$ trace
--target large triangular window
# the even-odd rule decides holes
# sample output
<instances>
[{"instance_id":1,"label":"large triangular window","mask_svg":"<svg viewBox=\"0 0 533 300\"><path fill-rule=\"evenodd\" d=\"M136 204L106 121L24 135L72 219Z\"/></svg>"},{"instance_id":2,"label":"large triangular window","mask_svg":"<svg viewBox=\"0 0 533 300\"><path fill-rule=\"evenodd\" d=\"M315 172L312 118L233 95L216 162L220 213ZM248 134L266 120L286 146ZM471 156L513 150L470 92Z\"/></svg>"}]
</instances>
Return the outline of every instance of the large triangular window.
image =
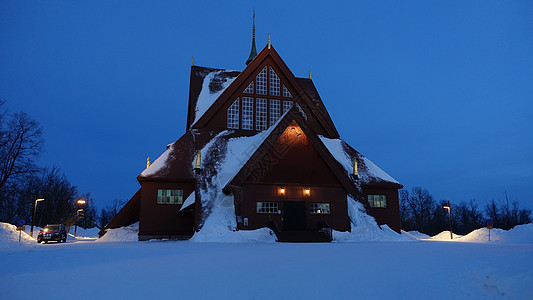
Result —
<instances>
[{"instance_id":1,"label":"large triangular window","mask_svg":"<svg viewBox=\"0 0 533 300\"><path fill-rule=\"evenodd\" d=\"M272 66L266 64L252 81L248 83L241 96L234 101L227 111L227 129L259 130L258 131L264 130L273 125L278 121L282 114L289 110L295 104L305 117L303 111L295 101L287 98L293 98L291 93Z\"/></svg>"},{"instance_id":2,"label":"large triangular window","mask_svg":"<svg viewBox=\"0 0 533 300\"><path fill-rule=\"evenodd\" d=\"M278 76L272 68L271 66L270 68L270 95L279 96L280 94L280 80Z\"/></svg>"},{"instance_id":3,"label":"large triangular window","mask_svg":"<svg viewBox=\"0 0 533 300\"><path fill-rule=\"evenodd\" d=\"M253 94L254 92L254 81L252 81L244 91L244 93Z\"/></svg>"},{"instance_id":4,"label":"large triangular window","mask_svg":"<svg viewBox=\"0 0 533 300\"><path fill-rule=\"evenodd\" d=\"M262 71L257 75L256 80L257 85L256 88L256 92L257 94L266 95L267 93L267 67L264 67Z\"/></svg>"}]
</instances>

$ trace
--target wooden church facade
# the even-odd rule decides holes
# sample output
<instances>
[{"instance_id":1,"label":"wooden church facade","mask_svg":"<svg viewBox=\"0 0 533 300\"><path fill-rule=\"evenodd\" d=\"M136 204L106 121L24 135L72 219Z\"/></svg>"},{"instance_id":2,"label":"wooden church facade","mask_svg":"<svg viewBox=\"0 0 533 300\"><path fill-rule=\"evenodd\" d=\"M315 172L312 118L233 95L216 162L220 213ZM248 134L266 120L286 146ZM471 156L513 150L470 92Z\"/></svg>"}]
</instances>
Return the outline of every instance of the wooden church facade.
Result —
<instances>
[{"instance_id":1,"label":"wooden church facade","mask_svg":"<svg viewBox=\"0 0 533 300\"><path fill-rule=\"evenodd\" d=\"M186 132L179 140L168 146L165 152L137 178L142 187L102 231L139 222L139 240L157 238L189 238L203 227L210 213L220 204L229 207L236 225L232 230L251 230L268 227L274 231L279 241L308 241L331 240L331 230L347 231L351 229L347 197L360 201L379 224L385 224L395 231L400 232L398 193L401 185L341 139L311 79L295 77L270 43L258 54L254 54L255 44L247 66L242 72L192 66ZM215 199L230 199L228 204Z\"/></svg>"}]
</instances>

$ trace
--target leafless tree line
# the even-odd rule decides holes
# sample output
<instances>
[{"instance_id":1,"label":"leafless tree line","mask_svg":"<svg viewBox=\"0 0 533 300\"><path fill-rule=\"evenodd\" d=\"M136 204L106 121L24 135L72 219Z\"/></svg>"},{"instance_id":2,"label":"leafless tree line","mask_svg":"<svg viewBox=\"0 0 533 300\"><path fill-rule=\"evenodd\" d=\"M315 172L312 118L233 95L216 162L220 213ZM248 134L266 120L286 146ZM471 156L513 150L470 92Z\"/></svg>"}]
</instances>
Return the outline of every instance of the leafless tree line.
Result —
<instances>
[{"instance_id":1,"label":"leafless tree line","mask_svg":"<svg viewBox=\"0 0 533 300\"><path fill-rule=\"evenodd\" d=\"M486 226L486 219L492 219L494 223L493 227L507 230L512 228L517 225L531 223L531 209L524 208L520 208L518 201L510 201L506 192L504 201L498 201L492 200L481 210L475 200L471 200L468 202L455 203L443 200L436 202L428 190L420 187L414 187L410 190L400 190L400 211L403 230L408 231L415 230L430 235L435 235L445 230L449 230L449 220L448 211L442 207L450 203L451 208L452 230L458 234L466 234L476 229Z\"/></svg>"}]
</instances>

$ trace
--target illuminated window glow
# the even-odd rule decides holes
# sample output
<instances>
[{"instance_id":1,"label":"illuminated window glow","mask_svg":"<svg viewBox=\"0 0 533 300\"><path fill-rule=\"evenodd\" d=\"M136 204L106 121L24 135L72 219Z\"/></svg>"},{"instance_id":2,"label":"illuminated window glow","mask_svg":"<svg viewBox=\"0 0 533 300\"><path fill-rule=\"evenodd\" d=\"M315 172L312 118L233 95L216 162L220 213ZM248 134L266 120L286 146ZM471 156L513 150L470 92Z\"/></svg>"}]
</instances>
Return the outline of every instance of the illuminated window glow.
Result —
<instances>
[{"instance_id":1,"label":"illuminated window glow","mask_svg":"<svg viewBox=\"0 0 533 300\"><path fill-rule=\"evenodd\" d=\"M384 195L367 195L368 201L371 207L378 208L386 208L387 206L386 196Z\"/></svg>"},{"instance_id":2,"label":"illuminated window glow","mask_svg":"<svg viewBox=\"0 0 533 300\"><path fill-rule=\"evenodd\" d=\"M257 202L256 212L259 213L278 213L278 202Z\"/></svg>"},{"instance_id":3,"label":"illuminated window glow","mask_svg":"<svg viewBox=\"0 0 533 300\"><path fill-rule=\"evenodd\" d=\"M312 214L330 214L330 203L309 203L309 213Z\"/></svg>"},{"instance_id":4,"label":"illuminated window glow","mask_svg":"<svg viewBox=\"0 0 533 300\"><path fill-rule=\"evenodd\" d=\"M158 189L157 194L157 203L160 204L182 204L183 202L183 190L165 189Z\"/></svg>"}]
</instances>

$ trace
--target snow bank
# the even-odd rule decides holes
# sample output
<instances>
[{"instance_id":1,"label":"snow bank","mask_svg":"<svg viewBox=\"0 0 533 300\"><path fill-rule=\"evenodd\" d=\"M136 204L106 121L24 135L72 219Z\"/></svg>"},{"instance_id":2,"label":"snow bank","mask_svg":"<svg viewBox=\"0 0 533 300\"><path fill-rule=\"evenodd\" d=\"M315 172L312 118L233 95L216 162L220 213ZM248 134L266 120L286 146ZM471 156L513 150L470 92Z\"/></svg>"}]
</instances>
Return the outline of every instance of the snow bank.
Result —
<instances>
[{"instance_id":1,"label":"snow bank","mask_svg":"<svg viewBox=\"0 0 533 300\"><path fill-rule=\"evenodd\" d=\"M139 223L136 223L129 226L112 229L108 229L104 236L97 240L99 242L134 242L138 241Z\"/></svg>"},{"instance_id":2,"label":"snow bank","mask_svg":"<svg viewBox=\"0 0 533 300\"><path fill-rule=\"evenodd\" d=\"M4 249L9 248L22 246L37 245L36 240L29 236L30 235L23 231L20 233L16 230L16 226L6 223L0 222L0 249ZM39 231L37 230L35 233L35 226L34 229L34 235L37 235ZM19 243L19 233L22 240ZM25 227L28 228L28 226Z\"/></svg>"},{"instance_id":3,"label":"snow bank","mask_svg":"<svg viewBox=\"0 0 533 300\"><path fill-rule=\"evenodd\" d=\"M92 228L85 229L80 227L77 227L76 232L76 238L98 238L100 229L96 227ZM75 227L71 226L69 230L69 235L73 237L75 229Z\"/></svg>"},{"instance_id":4,"label":"snow bank","mask_svg":"<svg viewBox=\"0 0 533 300\"><path fill-rule=\"evenodd\" d=\"M451 240L450 235L450 231L442 231L442 232L436 235L429 238L427 239L430 240ZM453 233L453 240L455 240L461 237L463 236L455 233Z\"/></svg>"},{"instance_id":5,"label":"snow bank","mask_svg":"<svg viewBox=\"0 0 533 300\"><path fill-rule=\"evenodd\" d=\"M415 239L426 239L430 238L430 236L423 233L421 233L417 231L411 231L407 232L403 230L401 230L401 234L410 238Z\"/></svg>"},{"instance_id":6,"label":"snow bank","mask_svg":"<svg viewBox=\"0 0 533 300\"><path fill-rule=\"evenodd\" d=\"M523 225L519 225L508 231L500 229L494 229L490 230L490 243L516 243L521 244L525 243L529 244L533 244L533 224L527 224ZM457 241L466 242L470 242L487 243L489 238L489 229L485 228L481 228L473 231L470 233L458 239Z\"/></svg>"},{"instance_id":7,"label":"snow bank","mask_svg":"<svg viewBox=\"0 0 533 300\"><path fill-rule=\"evenodd\" d=\"M359 202L348 196L348 211L351 222L351 232L345 232L333 231L333 237L335 242L359 242L394 241L403 242L414 241L415 239L403 236L392 230L386 225L378 226L373 217L369 216L365 211L364 206Z\"/></svg>"}]
</instances>

